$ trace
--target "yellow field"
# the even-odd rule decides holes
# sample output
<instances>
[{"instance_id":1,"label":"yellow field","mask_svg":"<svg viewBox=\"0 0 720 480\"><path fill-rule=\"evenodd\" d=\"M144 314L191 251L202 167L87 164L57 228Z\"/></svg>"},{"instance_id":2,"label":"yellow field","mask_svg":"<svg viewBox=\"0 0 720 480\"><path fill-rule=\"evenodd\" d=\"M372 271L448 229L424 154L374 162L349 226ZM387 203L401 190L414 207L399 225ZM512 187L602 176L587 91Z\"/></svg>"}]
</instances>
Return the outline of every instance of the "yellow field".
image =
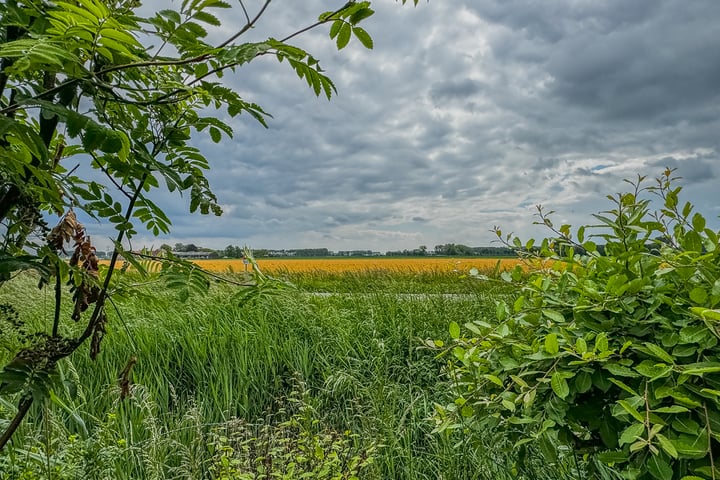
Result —
<instances>
[{"instance_id":1,"label":"yellow field","mask_svg":"<svg viewBox=\"0 0 720 480\"><path fill-rule=\"evenodd\" d=\"M399 258L370 257L368 258L276 259L263 258L257 259L257 264L263 272L331 272L335 273L348 272L376 271L381 270L395 272L466 272L474 267L482 271L493 270L498 260L489 258L451 258L421 257ZM193 261L206 270L221 272L231 270L239 273L246 269L241 259L221 259L219 260L199 260ZM519 261L515 259L501 259L501 270L513 268Z\"/></svg>"}]
</instances>

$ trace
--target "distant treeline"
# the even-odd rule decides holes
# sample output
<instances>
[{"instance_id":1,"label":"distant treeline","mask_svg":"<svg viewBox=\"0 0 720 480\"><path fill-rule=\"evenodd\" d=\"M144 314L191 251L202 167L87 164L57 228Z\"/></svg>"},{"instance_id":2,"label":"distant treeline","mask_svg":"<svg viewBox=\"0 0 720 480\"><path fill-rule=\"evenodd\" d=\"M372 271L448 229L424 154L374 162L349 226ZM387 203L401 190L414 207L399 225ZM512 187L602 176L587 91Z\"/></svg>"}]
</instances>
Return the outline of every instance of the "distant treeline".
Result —
<instances>
[{"instance_id":1,"label":"distant treeline","mask_svg":"<svg viewBox=\"0 0 720 480\"><path fill-rule=\"evenodd\" d=\"M326 248L276 249L252 249L254 258L277 257L367 257L390 256L394 257L403 256L411 257L434 256L469 257L473 256L484 257L513 257L517 256L517 251L511 248L503 246L492 246L472 247L462 244L446 243L448 244L436 245L431 251L425 244L413 249L393 250L382 253L377 251L367 250L333 251ZM243 258L243 248L238 246L230 245L224 249L216 250L191 244L176 243L173 247L164 243L161 248L178 252L191 252L206 253L205 258ZM657 238L647 244L647 252L656 252L661 244L665 242L663 238ZM599 244L594 247L599 255L605 255L605 245ZM574 253L582 255L587 253L580 245L574 247ZM563 251L566 247L556 244L554 248L557 254L564 255ZM540 247L534 246L530 248L533 253L540 253Z\"/></svg>"},{"instance_id":2,"label":"distant treeline","mask_svg":"<svg viewBox=\"0 0 720 480\"><path fill-rule=\"evenodd\" d=\"M511 257L515 257L518 253L511 248L503 246L492 246L472 247L462 244L446 243L448 244L436 245L431 251L424 244L414 249L392 250L384 253L368 250L334 251L324 248L278 249L251 249L255 258L278 257L365 257L390 256L394 257L403 256L411 257L432 256L446 256ZM223 249L217 250L190 244L175 243L174 247L165 244L160 248L180 252L202 252L207 254L206 258L243 258L243 247L230 245ZM647 244L648 251L655 251L658 247L658 242ZM596 245L597 252L601 255L605 255L605 245ZM574 249L576 254L584 254L585 250L578 246ZM539 247L533 246L532 251L539 253ZM560 247L556 246L557 253L562 254ZM663 242L661 238L656 241Z\"/></svg>"},{"instance_id":3,"label":"distant treeline","mask_svg":"<svg viewBox=\"0 0 720 480\"><path fill-rule=\"evenodd\" d=\"M441 245L436 245L431 252L425 246L421 246L415 249L409 250L408 249L386 252L386 256L425 256L430 255L453 256L472 256L495 257L511 257L516 255L514 251L510 248L504 247L472 247L461 244L448 243Z\"/></svg>"},{"instance_id":4,"label":"distant treeline","mask_svg":"<svg viewBox=\"0 0 720 480\"><path fill-rule=\"evenodd\" d=\"M383 253L370 250L334 251L324 248L284 249L280 250L262 249L252 249L253 254L256 258L271 257L330 257L334 256L351 257L390 256L429 256L433 255L444 256L471 256L494 257L511 257L516 255L512 249L505 247L471 247L461 244L447 243L449 244L437 245L430 251L426 246L422 245L417 248L412 249L394 250ZM231 245L222 250L216 251L219 256L229 258L242 258L243 248Z\"/></svg>"}]
</instances>

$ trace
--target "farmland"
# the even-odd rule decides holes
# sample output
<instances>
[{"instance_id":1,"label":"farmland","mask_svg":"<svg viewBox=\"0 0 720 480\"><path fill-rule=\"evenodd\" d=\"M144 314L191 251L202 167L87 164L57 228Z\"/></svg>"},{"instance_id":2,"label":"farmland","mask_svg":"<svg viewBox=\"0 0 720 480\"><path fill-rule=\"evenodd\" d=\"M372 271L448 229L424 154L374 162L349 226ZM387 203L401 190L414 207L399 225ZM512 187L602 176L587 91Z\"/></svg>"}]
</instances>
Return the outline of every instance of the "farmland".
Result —
<instances>
[{"instance_id":1,"label":"farmland","mask_svg":"<svg viewBox=\"0 0 720 480\"><path fill-rule=\"evenodd\" d=\"M473 268L483 271L492 271L499 264L501 269L510 269L519 262L515 259L426 257L387 258L383 257L364 257L342 258L333 257L320 259L266 258L257 259L258 266L264 271L277 273L281 272L302 273L313 272L331 272L338 273L375 271L398 272L437 272L441 273L466 272ZM196 263L203 268L213 271L220 272L231 270L237 272L243 271L245 267L242 260L234 259L223 259L219 260L197 260Z\"/></svg>"}]
</instances>

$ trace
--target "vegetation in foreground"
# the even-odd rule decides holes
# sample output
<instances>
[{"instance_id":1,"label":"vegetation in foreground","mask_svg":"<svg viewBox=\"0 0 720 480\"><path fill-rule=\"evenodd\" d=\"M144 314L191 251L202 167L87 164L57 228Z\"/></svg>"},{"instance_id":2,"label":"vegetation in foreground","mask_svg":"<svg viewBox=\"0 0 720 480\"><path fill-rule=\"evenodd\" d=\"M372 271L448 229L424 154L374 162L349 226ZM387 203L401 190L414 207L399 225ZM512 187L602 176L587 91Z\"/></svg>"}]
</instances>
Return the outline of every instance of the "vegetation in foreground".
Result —
<instances>
[{"instance_id":1,"label":"vegetation in foreground","mask_svg":"<svg viewBox=\"0 0 720 480\"><path fill-rule=\"evenodd\" d=\"M223 0L186 0L155 12L145 10L137 0L83 0L76 2L31 0L0 2L0 157L0 285L26 270L34 271L55 296L51 324L34 332L34 341L25 341L3 369L0 391L4 396L19 393L16 414L0 435L2 452L34 404L44 402L51 392L49 378L56 374L58 364L89 343L91 358L97 358L113 304L109 292L119 257L139 265L128 245L141 227L156 236L170 231L170 217L155 201L161 192L187 194L190 212L221 214L221 208L205 174L211 165L195 143L206 134L215 144L234 135L229 119L244 113L266 127L269 113L221 80L255 59L273 57L285 64L318 95L331 99L336 87L312 54L289 42L314 29L327 28L330 40L342 51L354 37L364 48L373 48L372 38L360 24L374 14L370 1L341 2L310 18L293 17L300 25L290 31L261 33L256 28L261 18L268 16L270 0L247 8L243 2L233 8L236 20L224 23L232 6ZM95 245L75 214L77 210L116 229L109 266L101 277ZM164 262L161 268L189 290L207 283L205 277L176 259ZM74 303L71 319L85 325L68 336L60 310L64 284L71 284ZM26 336L11 307L5 309L11 335ZM253 29L261 41L245 41L245 34ZM46 222L57 215L58 224L52 230ZM64 257L68 244L72 252L68 263ZM214 108L218 115L204 116Z\"/></svg>"},{"instance_id":2,"label":"vegetation in foreground","mask_svg":"<svg viewBox=\"0 0 720 480\"><path fill-rule=\"evenodd\" d=\"M138 289L131 297L114 296L117 309L108 326L109 341L95 362L80 354L58 364L62 388L32 409L30 420L20 428L9 449L0 456L0 479L150 478L271 478L306 478L426 479L577 478L573 470L564 475L544 465L538 454L519 465L512 453L493 443L487 431L467 435L460 432L432 433L434 402L447 399L449 388L434 350L422 346L427 339L446 337L447 321L464 322L487 316L511 290L499 282L475 282L485 287L460 297L433 295L403 297L398 292L412 293L412 283L367 277L356 294L309 295L300 290L269 290L241 305L234 290L220 284L207 295L180 302L175 292L154 286ZM23 275L3 287L3 297L21 305L20 318L29 320L36 329L51 316L53 302L34 287L35 279ZM129 392L118 383L118 374L131 358L135 360ZM0 360L5 361L20 339L3 334ZM4 400L0 408L0 422L5 423L14 415L14 404ZM433 279L439 284L459 279L447 275ZM359 287L363 276L355 276Z\"/></svg>"},{"instance_id":3,"label":"vegetation in foreground","mask_svg":"<svg viewBox=\"0 0 720 480\"><path fill-rule=\"evenodd\" d=\"M518 286L519 295L510 302L500 302L493 318L450 326L453 340L446 353L456 385L456 399L446 408L439 408L443 429L457 426L497 432L502 439L514 442L520 454L525 445L538 445L552 462L558 451L571 450L589 459L591 478L714 480L720 478L720 348L720 232L714 230L692 204L683 201L670 169L653 185L647 186L641 176L628 192L609 196L611 208L596 215L599 226L578 229L574 239L569 225L554 227L548 213L539 210L539 221L552 230L554 238L544 240L538 250L498 231L499 237L551 261L547 270L532 272L528 277L506 274L507 279ZM659 210L652 209L651 198L661 201ZM604 243L602 255L596 241Z\"/></svg>"}]
</instances>

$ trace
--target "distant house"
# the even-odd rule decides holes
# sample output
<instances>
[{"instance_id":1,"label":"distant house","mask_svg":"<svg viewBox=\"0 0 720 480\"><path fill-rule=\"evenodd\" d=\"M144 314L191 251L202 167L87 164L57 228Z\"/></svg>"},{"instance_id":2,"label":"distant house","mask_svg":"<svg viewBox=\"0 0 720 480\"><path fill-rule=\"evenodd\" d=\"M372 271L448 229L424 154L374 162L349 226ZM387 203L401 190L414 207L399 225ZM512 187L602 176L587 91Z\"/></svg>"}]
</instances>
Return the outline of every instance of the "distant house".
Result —
<instances>
[{"instance_id":1,"label":"distant house","mask_svg":"<svg viewBox=\"0 0 720 480\"><path fill-rule=\"evenodd\" d=\"M194 251L190 252L172 252L172 254L180 258L189 259L206 259L210 258L210 254L214 252L204 251Z\"/></svg>"},{"instance_id":2,"label":"distant house","mask_svg":"<svg viewBox=\"0 0 720 480\"><path fill-rule=\"evenodd\" d=\"M286 250L282 249L284 250L269 250L267 254L270 257L281 257L296 256L296 252L291 250Z\"/></svg>"},{"instance_id":3,"label":"distant house","mask_svg":"<svg viewBox=\"0 0 720 480\"><path fill-rule=\"evenodd\" d=\"M346 256L350 257L361 256L373 256L375 252L371 250L354 250L350 251L340 251L338 252L338 256ZM379 252L377 252L378 254L379 256Z\"/></svg>"}]
</instances>

